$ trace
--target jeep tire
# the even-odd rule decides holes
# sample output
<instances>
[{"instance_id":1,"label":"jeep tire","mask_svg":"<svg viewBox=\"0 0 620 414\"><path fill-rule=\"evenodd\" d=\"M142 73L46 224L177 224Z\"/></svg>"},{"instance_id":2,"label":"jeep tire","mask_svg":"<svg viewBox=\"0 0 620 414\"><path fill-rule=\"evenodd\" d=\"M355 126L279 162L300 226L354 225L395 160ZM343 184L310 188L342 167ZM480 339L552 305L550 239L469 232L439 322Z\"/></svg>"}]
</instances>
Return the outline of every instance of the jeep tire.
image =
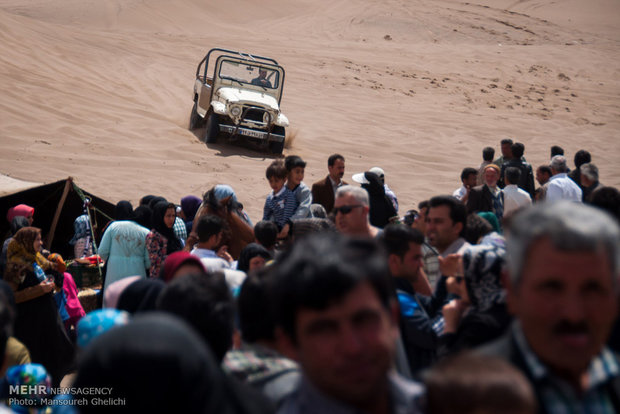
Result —
<instances>
[{"instance_id":1,"label":"jeep tire","mask_svg":"<svg viewBox=\"0 0 620 414\"><path fill-rule=\"evenodd\" d=\"M213 143L217 142L217 139L220 131L219 126L220 123L218 115L212 112L208 116L205 130L204 139L205 143Z\"/></svg>"},{"instance_id":2,"label":"jeep tire","mask_svg":"<svg viewBox=\"0 0 620 414\"><path fill-rule=\"evenodd\" d=\"M189 129L192 130L203 126L204 124L204 118L200 117L200 116L197 112L197 101L195 101L190 115L189 125Z\"/></svg>"}]
</instances>

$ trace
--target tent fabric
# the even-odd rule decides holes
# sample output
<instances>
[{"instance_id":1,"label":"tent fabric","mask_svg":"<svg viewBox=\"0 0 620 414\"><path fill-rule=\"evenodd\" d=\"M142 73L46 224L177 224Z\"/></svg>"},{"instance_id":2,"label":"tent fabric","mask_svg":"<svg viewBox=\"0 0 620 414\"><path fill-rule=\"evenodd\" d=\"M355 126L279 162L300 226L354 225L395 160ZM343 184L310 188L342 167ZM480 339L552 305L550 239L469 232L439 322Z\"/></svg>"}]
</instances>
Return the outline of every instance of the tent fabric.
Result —
<instances>
[{"instance_id":1,"label":"tent fabric","mask_svg":"<svg viewBox=\"0 0 620 414\"><path fill-rule=\"evenodd\" d=\"M59 253L64 257L73 258L73 247L69 243L73 235L73 223L76 218L83 214L83 202L81 194L89 198L95 211L91 210L91 217L93 222L95 237L98 243L102 235L103 230L114 214L115 205L82 189L73 182L62 209L51 246L43 246L53 252ZM35 208L34 221L32 225L41 229L44 241L49 232L67 181L72 179L68 178L53 183L40 185L30 182L25 188L14 190L9 186L3 187L4 180L0 180L0 218L5 217L8 210L13 206L19 204L26 204ZM0 223L0 238L3 242L9 230L11 224L2 219ZM31 183L33 187L27 187Z\"/></svg>"},{"instance_id":2,"label":"tent fabric","mask_svg":"<svg viewBox=\"0 0 620 414\"><path fill-rule=\"evenodd\" d=\"M7 176L3 174L0 174L0 197L42 185L40 183L30 182L17 179Z\"/></svg>"}]
</instances>

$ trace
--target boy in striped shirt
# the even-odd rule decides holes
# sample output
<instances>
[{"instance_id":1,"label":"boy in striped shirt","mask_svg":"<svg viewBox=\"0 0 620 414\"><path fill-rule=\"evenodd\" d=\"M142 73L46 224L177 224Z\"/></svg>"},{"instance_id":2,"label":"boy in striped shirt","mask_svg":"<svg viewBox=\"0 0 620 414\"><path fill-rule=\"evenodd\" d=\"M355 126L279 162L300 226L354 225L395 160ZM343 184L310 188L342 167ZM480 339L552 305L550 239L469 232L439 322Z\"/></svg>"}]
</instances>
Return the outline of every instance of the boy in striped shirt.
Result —
<instances>
[{"instance_id":1,"label":"boy in striped shirt","mask_svg":"<svg viewBox=\"0 0 620 414\"><path fill-rule=\"evenodd\" d=\"M271 163L266 171L266 177L272 190L268 195L265 202L263 213L263 220L269 220L275 222L280 233L278 237L285 235L288 229L288 221L293 215L297 207L297 201L294 194L289 188L284 185L288 176L288 172L284 164L281 160L276 160Z\"/></svg>"}]
</instances>

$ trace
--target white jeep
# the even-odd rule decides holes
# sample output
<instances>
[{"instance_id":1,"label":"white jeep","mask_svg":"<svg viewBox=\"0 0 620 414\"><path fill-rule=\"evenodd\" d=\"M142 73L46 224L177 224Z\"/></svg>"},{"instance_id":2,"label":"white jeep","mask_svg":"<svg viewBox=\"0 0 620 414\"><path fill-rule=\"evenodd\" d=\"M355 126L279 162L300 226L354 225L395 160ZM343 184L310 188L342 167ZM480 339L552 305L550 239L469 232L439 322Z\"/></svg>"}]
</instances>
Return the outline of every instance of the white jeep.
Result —
<instances>
[{"instance_id":1,"label":"white jeep","mask_svg":"<svg viewBox=\"0 0 620 414\"><path fill-rule=\"evenodd\" d=\"M225 136L230 142L243 137L250 142L258 143L263 148L268 148L274 153L281 154L284 147L285 137L285 128L289 126L288 118L280 112L280 107L285 71L274 59L217 48L210 50L197 67L193 97L194 101L189 124L190 129L199 128L206 124L203 140L207 143L213 143L221 136Z\"/></svg>"}]
</instances>

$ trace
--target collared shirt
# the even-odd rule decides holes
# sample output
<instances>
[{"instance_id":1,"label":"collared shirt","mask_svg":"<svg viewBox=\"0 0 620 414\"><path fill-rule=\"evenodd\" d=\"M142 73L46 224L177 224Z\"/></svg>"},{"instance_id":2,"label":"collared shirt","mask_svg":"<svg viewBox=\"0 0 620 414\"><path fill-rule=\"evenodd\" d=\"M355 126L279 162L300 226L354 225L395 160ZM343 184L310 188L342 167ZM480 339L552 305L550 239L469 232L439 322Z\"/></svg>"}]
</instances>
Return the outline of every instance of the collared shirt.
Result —
<instances>
[{"instance_id":1,"label":"collared shirt","mask_svg":"<svg viewBox=\"0 0 620 414\"><path fill-rule=\"evenodd\" d=\"M362 414L362 412L341 401L336 400L331 397L326 395L319 390L309 381L307 377L303 376L296 391L289 396L282 404L276 414ZM423 389L420 384L407 380L395 373L390 373L388 376L391 401L391 414L411 414L422 413L415 401L422 393Z\"/></svg>"},{"instance_id":2,"label":"collared shirt","mask_svg":"<svg viewBox=\"0 0 620 414\"><path fill-rule=\"evenodd\" d=\"M188 235L187 234L187 229L184 221L179 217L175 217L175 221L173 225L173 230L178 239L180 240L182 245L184 246Z\"/></svg>"},{"instance_id":3,"label":"collared shirt","mask_svg":"<svg viewBox=\"0 0 620 414\"><path fill-rule=\"evenodd\" d=\"M198 257L201 261L206 270L210 271L214 271L226 269L230 269L231 267L230 263L224 259L218 256L216 252L212 250L208 249L200 248L194 248L190 253L193 255Z\"/></svg>"},{"instance_id":4,"label":"collared shirt","mask_svg":"<svg viewBox=\"0 0 620 414\"><path fill-rule=\"evenodd\" d=\"M447 257L449 254L462 253L466 248L470 246L470 245L464 238L460 237L459 237L446 248L443 252L439 253L439 255L443 258Z\"/></svg>"},{"instance_id":5,"label":"collared shirt","mask_svg":"<svg viewBox=\"0 0 620 414\"><path fill-rule=\"evenodd\" d=\"M467 189L463 184L461 187L454 191L452 195L459 200L462 200L463 198L467 193Z\"/></svg>"},{"instance_id":6,"label":"collared shirt","mask_svg":"<svg viewBox=\"0 0 620 414\"><path fill-rule=\"evenodd\" d=\"M337 182L332 179L331 176L328 176L331 183L334 195L335 197L336 192L339 187L343 185L342 179Z\"/></svg>"},{"instance_id":7,"label":"collared shirt","mask_svg":"<svg viewBox=\"0 0 620 414\"><path fill-rule=\"evenodd\" d=\"M568 200L578 202L582 202L582 191L577 184L564 173L553 175L547 184L547 188L545 200L551 202L561 200Z\"/></svg>"},{"instance_id":8,"label":"collared shirt","mask_svg":"<svg viewBox=\"0 0 620 414\"><path fill-rule=\"evenodd\" d=\"M516 321L512 326L513 332L517 346L524 358L527 368L536 382L535 386L543 399L539 402L543 404L549 414L611 414L615 412L610 396L606 391L606 385L620 374L620 365L612 352L605 348L591 360L588 370L588 386L580 396L572 386L549 371L532 350L527 342L520 323Z\"/></svg>"},{"instance_id":9,"label":"collared shirt","mask_svg":"<svg viewBox=\"0 0 620 414\"><path fill-rule=\"evenodd\" d=\"M269 220L273 221L277 224L279 229L282 229L293 215L297 207L295 196L292 191L285 186L283 186L277 193L271 192L267 197L264 205L263 214L263 220Z\"/></svg>"},{"instance_id":10,"label":"collared shirt","mask_svg":"<svg viewBox=\"0 0 620 414\"><path fill-rule=\"evenodd\" d=\"M526 206L531 204L531 198L528 192L524 190L513 184L509 184L502 190L504 194L504 215L508 214L512 211L516 210L521 207Z\"/></svg>"}]
</instances>

